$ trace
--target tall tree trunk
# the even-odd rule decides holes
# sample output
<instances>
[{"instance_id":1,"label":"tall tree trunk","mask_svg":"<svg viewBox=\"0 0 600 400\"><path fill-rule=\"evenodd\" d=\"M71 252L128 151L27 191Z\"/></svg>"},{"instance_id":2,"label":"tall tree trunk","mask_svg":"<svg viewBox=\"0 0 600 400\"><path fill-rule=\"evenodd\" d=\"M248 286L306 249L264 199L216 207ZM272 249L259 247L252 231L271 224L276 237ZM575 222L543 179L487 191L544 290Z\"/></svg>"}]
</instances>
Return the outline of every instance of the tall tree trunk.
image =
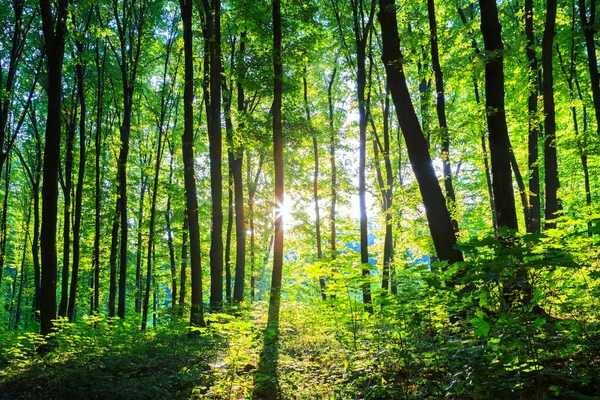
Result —
<instances>
[{"instance_id":1,"label":"tall tree trunk","mask_svg":"<svg viewBox=\"0 0 600 400\"><path fill-rule=\"evenodd\" d=\"M73 166L73 152L76 124L78 101L75 97L75 87L71 96L72 108L69 119L66 125L66 129L67 135L66 142L65 167L62 186L64 203L63 222L63 260L61 282L61 299L59 306L58 314L61 318L67 316L69 282L70 255L71 241L71 201Z\"/></svg>"},{"instance_id":2,"label":"tall tree trunk","mask_svg":"<svg viewBox=\"0 0 600 400\"><path fill-rule=\"evenodd\" d=\"M102 196L101 181L101 170L102 138L102 128L104 88L104 74L106 63L106 46L103 46L102 59L100 56L100 47L97 39L96 44L96 56L95 60L97 75L96 121L95 134L95 176L94 233L94 241L92 267L93 267L93 299L91 309L91 313L99 314L100 287L100 246L101 224L101 200Z\"/></svg>"},{"instance_id":3,"label":"tall tree trunk","mask_svg":"<svg viewBox=\"0 0 600 400\"><path fill-rule=\"evenodd\" d=\"M182 233L181 261L180 278L179 301L180 309L182 310L186 298L187 272L188 242L188 236L189 226L187 216L187 210L185 210L184 214L184 219Z\"/></svg>"},{"instance_id":4,"label":"tall tree trunk","mask_svg":"<svg viewBox=\"0 0 600 400\"><path fill-rule=\"evenodd\" d=\"M169 182L167 192L167 197L166 214L165 212L167 235L171 276L171 289L172 305L174 306L177 304L178 296L177 277L174 244L173 233L171 225L171 190L173 183L173 163L174 157L173 150L169 144L170 157L169 172Z\"/></svg>"},{"instance_id":5,"label":"tall tree trunk","mask_svg":"<svg viewBox=\"0 0 600 400\"><path fill-rule=\"evenodd\" d=\"M229 165L228 182L228 207L227 224L226 235L225 258L225 274L226 300L231 303L232 295L232 285L231 262L231 239L233 228L233 180L231 172L231 165ZM230 152L229 160L231 161L232 156Z\"/></svg>"},{"instance_id":6,"label":"tall tree trunk","mask_svg":"<svg viewBox=\"0 0 600 400\"><path fill-rule=\"evenodd\" d=\"M193 103L194 99L193 71L192 14L192 0L180 0L180 5L183 27L184 51L184 79L185 83L184 92L184 132L182 138L182 151L184 166L184 181L186 201L186 209L189 227L191 274L191 282L192 290L190 324L197 326L204 326L202 283L202 272L200 260L200 243L198 213L198 206L194 165Z\"/></svg>"},{"instance_id":7,"label":"tall tree trunk","mask_svg":"<svg viewBox=\"0 0 600 400\"><path fill-rule=\"evenodd\" d=\"M142 267L143 247L143 236L142 234L143 228L145 200L145 195L148 184L148 177L145 171L146 165L147 155L142 155L140 185L140 199L137 218L137 233L136 256L136 271L135 275L136 279L135 308L135 312L140 314L143 294Z\"/></svg>"},{"instance_id":8,"label":"tall tree trunk","mask_svg":"<svg viewBox=\"0 0 600 400\"><path fill-rule=\"evenodd\" d=\"M109 317L115 317L116 305L117 281L117 272L116 267L118 250L119 246L118 239L119 223L120 219L119 217L121 208L120 203L119 189L117 186L117 198L113 220L111 234L111 250L109 260L110 269L109 286L108 316Z\"/></svg>"},{"instance_id":9,"label":"tall tree trunk","mask_svg":"<svg viewBox=\"0 0 600 400\"><path fill-rule=\"evenodd\" d=\"M45 336L51 332L53 326L52 320L56 318L56 292L57 270L56 235L58 203L58 175L60 151L61 118L62 114L62 70L64 55L64 41L66 32L67 0L59 0L56 11L53 16L52 7L49 0L40 0L40 4L45 45L48 63L47 68L48 81L47 100L48 100L44 158L42 198L41 259L42 263L40 316L41 320L41 334Z\"/></svg>"},{"instance_id":10,"label":"tall tree trunk","mask_svg":"<svg viewBox=\"0 0 600 400\"><path fill-rule=\"evenodd\" d=\"M588 65L594 108L596 116L597 128L597 132L600 136L600 80L598 71L596 51L594 36L598 29L596 25L596 0L589 0L590 6L586 7L586 0L579 0L578 2L583 34L584 35L588 59ZM589 11L589 20L588 17L588 9Z\"/></svg>"},{"instance_id":11,"label":"tall tree trunk","mask_svg":"<svg viewBox=\"0 0 600 400\"><path fill-rule=\"evenodd\" d=\"M512 229L518 228L512 181L510 161L510 143L507 129L504 102L504 80L503 57L503 45L501 37L501 28L498 18L498 10L494 0L479 0L481 11L481 27L486 51L490 56L485 66L486 88L486 102L493 182L493 189L499 227L506 227Z\"/></svg>"},{"instance_id":12,"label":"tall tree trunk","mask_svg":"<svg viewBox=\"0 0 600 400\"><path fill-rule=\"evenodd\" d=\"M433 169L426 140L423 134L412 103L406 82L402 64L403 57L401 53L395 11L394 0L379 0L380 10L379 17L382 31L383 47L383 54L382 59L385 65L388 83L395 107L397 116L404 136L410 161L417 180L425 208L430 230L438 258L451 263L462 260L462 253L454 247L456 243L455 231L440 187Z\"/></svg>"},{"instance_id":13,"label":"tall tree trunk","mask_svg":"<svg viewBox=\"0 0 600 400\"><path fill-rule=\"evenodd\" d=\"M248 192L248 202L250 233L250 258L251 262L250 269L250 280L251 300L255 301L255 273L256 261L255 252L256 248L255 243L254 210L254 199L264 160L264 155L261 155L255 177L252 179L250 175L251 167L250 157L247 158L247 170Z\"/></svg>"},{"instance_id":14,"label":"tall tree trunk","mask_svg":"<svg viewBox=\"0 0 600 400\"><path fill-rule=\"evenodd\" d=\"M203 31L208 60L208 74L209 87L208 96L206 96L206 105L209 141L210 174L212 209L212 221L210 259L211 282L210 303L212 308L219 309L223 298L223 240L222 183L221 157L222 153L221 118L221 59L220 0L203 0Z\"/></svg>"},{"instance_id":15,"label":"tall tree trunk","mask_svg":"<svg viewBox=\"0 0 600 400\"><path fill-rule=\"evenodd\" d=\"M242 302L244 298L246 258L246 219L244 207L243 180L243 148L233 148L232 172L234 185L234 192L236 223L236 267L234 287L234 299L239 302ZM237 111L243 114L247 112L247 108L245 102L245 94L242 81L245 77L244 68L245 44L246 32L242 32L240 40L240 46L238 54L238 70L243 71L238 75L237 88ZM239 129L243 128L243 123L240 123Z\"/></svg>"},{"instance_id":16,"label":"tall tree trunk","mask_svg":"<svg viewBox=\"0 0 600 400\"><path fill-rule=\"evenodd\" d=\"M13 329L17 330L20 321L21 315L21 307L24 287L25 275L25 268L27 252L27 245L29 238L30 227L31 213L31 202L28 208L28 210L26 221L25 235L23 245L23 249L20 268L19 277L19 287L17 297L17 303L15 313L15 317L13 327Z\"/></svg>"},{"instance_id":17,"label":"tall tree trunk","mask_svg":"<svg viewBox=\"0 0 600 400\"><path fill-rule=\"evenodd\" d=\"M537 121L538 95L537 85L538 67L538 63L535 51L534 24L533 0L525 0L525 31L527 39L527 50L526 52L530 70L529 75L529 83L530 91L528 99L528 110L529 114L528 131L528 167L530 172L529 183L529 210L526 225L527 232L534 233L540 233L541 208L538 158L539 123Z\"/></svg>"},{"instance_id":18,"label":"tall tree trunk","mask_svg":"<svg viewBox=\"0 0 600 400\"><path fill-rule=\"evenodd\" d=\"M436 96L436 108L442 140L442 149L441 158L443 162L443 175L446 199L448 207L451 212L452 223L454 227L455 231L459 232L459 226L454 214L456 200L454 191L451 171L450 154L450 142L446 116L445 95L443 76L439 59L439 54L437 28L434 0L427 0L429 26L431 45L431 60L435 78Z\"/></svg>"},{"instance_id":19,"label":"tall tree trunk","mask_svg":"<svg viewBox=\"0 0 600 400\"><path fill-rule=\"evenodd\" d=\"M330 145L331 182L331 199L330 222L330 243L331 259L335 260L337 255L336 242L336 217L337 195L337 176L336 153L336 149L337 145L336 140L336 133L334 125L334 104L332 92L337 70L335 66L331 78L328 85L328 97L329 119Z\"/></svg>"},{"instance_id":20,"label":"tall tree trunk","mask_svg":"<svg viewBox=\"0 0 600 400\"><path fill-rule=\"evenodd\" d=\"M314 164L313 185L313 199L315 210L315 228L317 255L317 260L321 260L323 255L322 252L321 227L319 208L318 183L319 175L319 162L318 145L315 131L312 126L308 97L306 73L306 66L304 69L303 83L304 93L304 103L307 122L309 126L309 131L311 132L313 147ZM325 281L322 275L319 278L319 285L322 299L326 300Z\"/></svg>"},{"instance_id":21,"label":"tall tree trunk","mask_svg":"<svg viewBox=\"0 0 600 400\"><path fill-rule=\"evenodd\" d=\"M68 316L71 321L75 319L75 310L77 289L79 276L81 229L83 186L85 176L86 154L86 115L87 111L84 86L83 44L78 40L76 44L79 58L76 68L77 76L77 89L80 107L79 126L79 154L78 177L76 188L74 211L75 212L73 230L73 260L70 293L68 308Z\"/></svg>"},{"instance_id":22,"label":"tall tree trunk","mask_svg":"<svg viewBox=\"0 0 600 400\"><path fill-rule=\"evenodd\" d=\"M369 262L368 243L368 225L367 220L366 197L366 134L368 119L366 108L365 92L366 84L366 49L368 33L371 28L375 4L373 0L371 10L369 17L363 14L363 0L359 0L360 7L353 7L353 26L356 49L356 56L357 70L356 81L358 105L359 117L359 197L360 231L360 258L362 274L366 281L362 284L363 300L367 312L372 313L373 311L369 278L371 266ZM368 23L363 27L365 18L367 18Z\"/></svg>"},{"instance_id":23,"label":"tall tree trunk","mask_svg":"<svg viewBox=\"0 0 600 400\"><path fill-rule=\"evenodd\" d=\"M11 168L12 164L10 158L11 157L7 157L6 170L5 168L4 194L2 211L0 223L0 283L1 283L4 267L6 253L7 235L7 218L8 204L10 185ZM1 176L1 170L0 173Z\"/></svg>"},{"instance_id":24,"label":"tall tree trunk","mask_svg":"<svg viewBox=\"0 0 600 400\"><path fill-rule=\"evenodd\" d=\"M545 117L544 122L544 160L545 176L544 180L545 186L545 228L550 229L555 227L555 222L551 221L558 216L556 215L561 209L557 194L559 184L556 143L556 122L554 98L553 71L553 54L557 5L557 0L547 0L546 22L542 45L543 95L543 100Z\"/></svg>"},{"instance_id":25,"label":"tall tree trunk","mask_svg":"<svg viewBox=\"0 0 600 400\"><path fill-rule=\"evenodd\" d=\"M273 263L270 300L269 305L267 327L277 334L279 329L279 320L283 266L284 228L283 216L281 211L284 205L284 185L283 152L282 121L282 82L283 78L282 47L281 4L280 0L273 0L272 4L273 18L273 59L274 81L274 97L272 106L273 152L275 175L275 201Z\"/></svg>"}]
</instances>

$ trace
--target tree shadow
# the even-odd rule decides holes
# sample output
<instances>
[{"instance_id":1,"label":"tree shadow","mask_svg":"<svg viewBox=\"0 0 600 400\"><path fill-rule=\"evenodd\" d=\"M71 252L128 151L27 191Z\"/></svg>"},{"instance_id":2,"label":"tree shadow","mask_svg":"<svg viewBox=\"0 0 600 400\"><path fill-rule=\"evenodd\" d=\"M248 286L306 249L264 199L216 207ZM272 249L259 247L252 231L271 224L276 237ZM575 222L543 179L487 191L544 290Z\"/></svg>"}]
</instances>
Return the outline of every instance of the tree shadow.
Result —
<instances>
[{"instance_id":1,"label":"tree shadow","mask_svg":"<svg viewBox=\"0 0 600 400\"><path fill-rule=\"evenodd\" d=\"M266 328L263 334L263 347L261 351L257 370L254 375L254 381L253 400L277 400L282 398L279 385L279 378L277 369L278 365L279 351L279 340L278 329Z\"/></svg>"}]
</instances>

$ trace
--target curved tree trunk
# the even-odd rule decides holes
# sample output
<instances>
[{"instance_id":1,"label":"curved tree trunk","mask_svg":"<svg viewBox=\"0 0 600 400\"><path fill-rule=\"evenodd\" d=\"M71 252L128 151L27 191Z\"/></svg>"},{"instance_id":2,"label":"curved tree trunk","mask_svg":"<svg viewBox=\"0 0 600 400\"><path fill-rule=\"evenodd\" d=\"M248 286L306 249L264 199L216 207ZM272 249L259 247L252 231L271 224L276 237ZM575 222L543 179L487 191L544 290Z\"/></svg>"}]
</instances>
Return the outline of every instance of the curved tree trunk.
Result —
<instances>
[{"instance_id":1,"label":"curved tree trunk","mask_svg":"<svg viewBox=\"0 0 600 400\"><path fill-rule=\"evenodd\" d=\"M422 131L410 97L402 65L403 57L400 50L394 0L379 0L380 9L379 18L381 24L383 44L383 54L382 59L386 68L388 83L395 107L397 116L404 136L410 161L417 180L425 208L430 230L438 258L452 263L463 259L460 251L454 248L456 241L455 231L440 187L433 169L427 143Z\"/></svg>"}]
</instances>

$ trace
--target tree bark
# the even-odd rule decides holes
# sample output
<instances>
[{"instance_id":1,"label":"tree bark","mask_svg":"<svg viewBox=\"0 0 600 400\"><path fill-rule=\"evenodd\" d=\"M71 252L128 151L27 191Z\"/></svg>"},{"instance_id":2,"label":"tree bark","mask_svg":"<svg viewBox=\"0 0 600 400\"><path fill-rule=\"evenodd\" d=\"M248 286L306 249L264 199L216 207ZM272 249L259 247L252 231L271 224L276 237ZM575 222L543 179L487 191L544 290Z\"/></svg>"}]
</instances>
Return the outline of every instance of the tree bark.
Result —
<instances>
[{"instance_id":1,"label":"tree bark","mask_svg":"<svg viewBox=\"0 0 600 400\"><path fill-rule=\"evenodd\" d=\"M57 270L56 235L58 203L58 175L60 151L61 118L62 114L62 70L64 55L64 44L66 32L67 0L58 0L56 15L53 15L52 8L49 0L40 0L41 15L47 59L48 90L47 95L48 102L45 141L42 198L41 259L42 263L41 280L40 329L43 336L47 335L51 332L53 325L52 320L56 318L56 292Z\"/></svg>"},{"instance_id":2,"label":"tree bark","mask_svg":"<svg viewBox=\"0 0 600 400\"><path fill-rule=\"evenodd\" d=\"M510 144L506 122L504 103L504 80L503 57L503 45L501 37L501 28L498 18L498 10L494 0L479 0L481 11L481 29L488 58L485 67L486 106L489 135L494 197L499 227L505 227L517 230L518 226L512 183L510 160Z\"/></svg>"},{"instance_id":3,"label":"tree bark","mask_svg":"<svg viewBox=\"0 0 600 400\"><path fill-rule=\"evenodd\" d=\"M305 112L309 130L311 133L312 138L314 162L313 185L313 201L315 209L315 231L316 237L317 259L319 262L323 257L322 251L321 227L318 190L319 168L319 158L318 145L316 133L312 126L308 97L306 73L306 68L305 66L303 80ZM321 275L319 278L319 285L322 299L326 301L326 290L324 277Z\"/></svg>"},{"instance_id":4,"label":"tree bark","mask_svg":"<svg viewBox=\"0 0 600 400\"><path fill-rule=\"evenodd\" d=\"M184 132L182 138L182 151L184 166L184 181L186 201L186 209L189 228L191 275L191 283L192 289L190 323L195 326L204 326L202 283L202 273L200 255L200 241L198 215L198 206L194 165L193 104L194 99L193 72L192 13L192 0L180 0L180 5L183 27L184 51L184 79L185 83L184 92Z\"/></svg>"},{"instance_id":5,"label":"tree bark","mask_svg":"<svg viewBox=\"0 0 600 400\"><path fill-rule=\"evenodd\" d=\"M553 75L553 55L557 5L557 0L547 0L546 22L542 45L543 95L543 100L545 117L544 122L544 160L545 176L544 180L545 188L545 218L546 222L544 227L547 229L555 228L556 224L553 222L561 208L557 193L559 186L556 141L556 120L555 109Z\"/></svg>"},{"instance_id":6,"label":"tree bark","mask_svg":"<svg viewBox=\"0 0 600 400\"><path fill-rule=\"evenodd\" d=\"M284 226L283 216L281 211L284 205L284 185L282 119L282 81L283 77L282 48L281 4L280 0L273 0L272 4L273 18L273 59L274 81L274 97L272 107L273 152L275 175L275 197L273 263L270 300L268 314L267 328L273 330L277 335L279 328L279 320L283 266Z\"/></svg>"},{"instance_id":7,"label":"tree bark","mask_svg":"<svg viewBox=\"0 0 600 400\"><path fill-rule=\"evenodd\" d=\"M209 141L210 175L211 186L212 216L210 259L211 283L210 300L211 308L219 309L223 298L223 243L222 180L221 160L222 154L221 115L221 61L220 0L203 0L203 31L208 60L205 64L208 68L209 90L206 97L206 105Z\"/></svg>"},{"instance_id":8,"label":"tree bark","mask_svg":"<svg viewBox=\"0 0 600 400\"><path fill-rule=\"evenodd\" d=\"M538 95L537 85L538 67L538 63L535 51L535 42L533 26L534 22L533 0L525 0L525 31L527 39L527 49L526 53L529 65L529 81L530 91L528 99L528 110L529 114L528 131L528 166L530 173L528 185L529 187L529 206L528 217L526 220L526 226L527 232L534 233L540 233L541 210L539 173L538 160L538 149L539 125L537 121Z\"/></svg>"},{"instance_id":9,"label":"tree bark","mask_svg":"<svg viewBox=\"0 0 600 400\"><path fill-rule=\"evenodd\" d=\"M73 233L73 260L70 293L68 308L68 317L72 322L75 318L76 314L75 309L79 275L81 231L82 206L83 186L85 177L86 153L86 119L87 107L84 88L84 80L83 45L79 40L76 44L79 59L76 65L77 79L77 92L79 100L80 109L79 124L79 154L78 177L76 188Z\"/></svg>"},{"instance_id":10,"label":"tree bark","mask_svg":"<svg viewBox=\"0 0 600 400\"><path fill-rule=\"evenodd\" d=\"M394 0L379 0L380 8L379 18L381 24L383 44L383 54L382 59L386 68L388 83L395 107L397 116L404 136L410 161L417 180L425 208L430 230L438 258L451 262L462 261L462 253L454 247L456 243L456 237L446 203L433 168L428 150L427 142L423 134L412 103L406 82L402 64L403 59L400 49Z\"/></svg>"},{"instance_id":11,"label":"tree bark","mask_svg":"<svg viewBox=\"0 0 600 400\"><path fill-rule=\"evenodd\" d=\"M451 213L452 223L456 232L459 232L459 226L454 214L453 216L456 205L456 201L452 178L450 158L450 146L449 133L446 116L445 95L443 76L439 59L438 37L437 32L437 25L435 13L435 5L434 0L427 0L429 26L431 45L431 60L435 78L436 96L436 108L442 141L441 157L443 164L443 174L446 202Z\"/></svg>"},{"instance_id":12,"label":"tree bark","mask_svg":"<svg viewBox=\"0 0 600 400\"><path fill-rule=\"evenodd\" d=\"M71 96L72 108L70 113L70 117L66 124L66 131L67 135L66 140L65 168L61 183L63 194L63 260L61 282L61 299L59 306L58 315L65 318L67 314L69 283L70 254L71 242L71 203L73 164L73 152L76 124L78 101L75 97L75 87Z\"/></svg>"},{"instance_id":13,"label":"tree bark","mask_svg":"<svg viewBox=\"0 0 600 400\"><path fill-rule=\"evenodd\" d=\"M142 296L143 291L142 270L142 261L143 253L142 249L143 245L142 235L145 204L145 195L148 184L148 177L145 171L147 155L142 155L140 185L140 198L137 219L137 234L136 257L136 276L135 312L140 314L141 310Z\"/></svg>"}]
</instances>

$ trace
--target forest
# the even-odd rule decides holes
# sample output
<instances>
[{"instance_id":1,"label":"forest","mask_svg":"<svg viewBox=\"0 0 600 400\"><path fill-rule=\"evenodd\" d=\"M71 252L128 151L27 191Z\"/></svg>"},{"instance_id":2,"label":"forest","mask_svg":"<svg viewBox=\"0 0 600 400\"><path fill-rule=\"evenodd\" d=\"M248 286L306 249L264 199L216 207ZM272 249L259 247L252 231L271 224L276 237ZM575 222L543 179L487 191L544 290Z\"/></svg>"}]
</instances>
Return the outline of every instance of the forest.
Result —
<instances>
[{"instance_id":1,"label":"forest","mask_svg":"<svg viewBox=\"0 0 600 400\"><path fill-rule=\"evenodd\" d=\"M600 399L600 125L599 28L596 0L48 0L1 0L0 17L0 399Z\"/></svg>"}]
</instances>

